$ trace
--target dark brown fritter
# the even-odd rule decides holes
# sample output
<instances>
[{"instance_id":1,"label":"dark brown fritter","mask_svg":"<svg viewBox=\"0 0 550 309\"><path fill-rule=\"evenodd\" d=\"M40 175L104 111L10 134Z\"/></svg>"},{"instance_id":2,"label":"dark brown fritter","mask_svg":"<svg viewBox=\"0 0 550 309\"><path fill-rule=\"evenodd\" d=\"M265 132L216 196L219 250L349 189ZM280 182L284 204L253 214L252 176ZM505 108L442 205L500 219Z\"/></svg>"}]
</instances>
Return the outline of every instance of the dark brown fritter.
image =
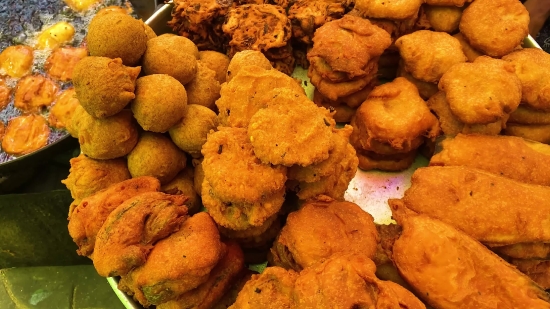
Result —
<instances>
[{"instance_id":1,"label":"dark brown fritter","mask_svg":"<svg viewBox=\"0 0 550 309\"><path fill-rule=\"evenodd\" d=\"M292 4L288 11L288 17L290 20L292 27L292 36L299 41L308 44L313 44L312 40L315 30L326 23L336 19L340 19L345 14L346 6L339 1L333 0L310 1L308 0L298 0Z\"/></svg>"}]
</instances>

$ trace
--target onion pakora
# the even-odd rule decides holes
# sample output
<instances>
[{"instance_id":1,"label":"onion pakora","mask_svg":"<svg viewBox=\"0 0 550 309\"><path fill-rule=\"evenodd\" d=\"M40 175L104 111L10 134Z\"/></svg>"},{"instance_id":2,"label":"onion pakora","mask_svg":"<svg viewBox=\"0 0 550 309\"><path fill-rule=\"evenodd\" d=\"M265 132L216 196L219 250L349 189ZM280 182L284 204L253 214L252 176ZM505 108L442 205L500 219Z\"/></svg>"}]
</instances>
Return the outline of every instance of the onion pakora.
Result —
<instances>
[{"instance_id":1,"label":"onion pakora","mask_svg":"<svg viewBox=\"0 0 550 309\"><path fill-rule=\"evenodd\" d=\"M34 59L33 50L31 47L23 45L15 45L13 46L9 46L3 50L0 54L0 75L7 75L11 77L18 78L22 77L30 73L33 63Z\"/></svg>"},{"instance_id":2,"label":"onion pakora","mask_svg":"<svg viewBox=\"0 0 550 309\"><path fill-rule=\"evenodd\" d=\"M14 106L25 113L39 113L45 108L51 105L54 101L59 88L57 84L50 79L41 75L31 75L23 78L18 81L15 91L15 95Z\"/></svg>"},{"instance_id":3,"label":"onion pakora","mask_svg":"<svg viewBox=\"0 0 550 309\"><path fill-rule=\"evenodd\" d=\"M49 76L58 80L64 82L72 80L74 68L79 61L88 55L87 49L83 47L63 47L53 50L47 59L44 67Z\"/></svg>"},{"instance_id":4,"label":"onion pakora","mask_svg":"<svg viewBox=\"0 0 550 309\"><path fill-rule=\"evenodd\" d=\"M50 132L46 119L39 115L27 115L13 118L9 121L2 140L2 149L6 154L17 156L24 155L35 151L47 145Z\"/></svg>"}]
</instances>

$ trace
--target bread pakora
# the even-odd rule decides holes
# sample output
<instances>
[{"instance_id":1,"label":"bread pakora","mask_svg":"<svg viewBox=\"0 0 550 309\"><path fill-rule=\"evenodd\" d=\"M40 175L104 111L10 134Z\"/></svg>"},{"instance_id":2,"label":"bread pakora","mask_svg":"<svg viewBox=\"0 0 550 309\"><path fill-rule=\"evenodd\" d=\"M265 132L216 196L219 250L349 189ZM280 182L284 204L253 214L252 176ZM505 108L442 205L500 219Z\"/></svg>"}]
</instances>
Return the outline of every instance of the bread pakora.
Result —
<instances>
[{"instance_id":1,"label":"bread pakora","mask_svg":"<svg viewBox=\"0 0 550 309\"><path fill-rule=\"evenodd\" d=\"M68 226L69 234L78 247L77 253L84 256L88 256L93 259L93 254L97 235L102 226L111 212L128 199L146 192L156 192L160 190L160 184L157 179L150 177L138 177L113 184L102 190L96 192L92 195L82 199L73 209L70 209L68 218L69 222Z\"/></svg>"},{"instance_id":2,"label":"bread pakora","mask_svg":"<svg viewBox=\"0 0 550 309\"><path fill-rule=\"evenodd\" d=\"M513 51L524 39L528 35L530 18L527 10L522 3L516 0L475 0L464 10L459 26L460 31L464 36L472 47L481 51L485 54L494 57L501 57Z\"/></svg>"},{"instance_id":3,"label":"bread pakora","mask_svg":"<svg viewBox=\"0 0 550 309\"><path fill-rule=\"evenodd\" d=\"M24 113L39 113L45 108L51 105L54 101L59 88L59 87L53 80L41 75L31 75L22 78L18 82L15 91L14 102L14 106L19 109Z\"/></svg>"},{"instance_id":4,"label":"bread pakora","mask_svg":"<svg viewBox=\"0 0 550 309\"><path fill-rule=\"evenodd\" d=\"M169 133L172 140L179 148L189 154L193 157L197 158L201 156L201 151L202 147L206 141L209 132L216 129L218 125L218 119L216 113L205 106L193 104L189 104L185 110L182 118L174 127L170 128Z\"/></svg>"},{"instance_id":5,"label":"bread pakora","mask_svg":"<svg viewBox=\"0 0 550 309\"><path fill-rule=\"evenodd\" d=\"M40 115L32 115L21 116L15 117L9 120L8 124L2 139L2 149L6 154L17 156L24 155L35 151L47 145L50 132L46 119Z\"/></svg>"}]
</instances>

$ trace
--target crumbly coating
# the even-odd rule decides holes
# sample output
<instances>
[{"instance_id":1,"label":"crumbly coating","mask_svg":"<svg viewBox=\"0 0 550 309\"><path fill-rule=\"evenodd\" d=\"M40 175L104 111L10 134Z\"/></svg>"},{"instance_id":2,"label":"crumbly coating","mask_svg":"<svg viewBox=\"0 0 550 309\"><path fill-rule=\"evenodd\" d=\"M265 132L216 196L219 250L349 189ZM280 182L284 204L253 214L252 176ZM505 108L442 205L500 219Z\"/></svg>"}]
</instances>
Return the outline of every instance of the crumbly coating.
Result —
<instances>
[{"instance_id":1,"label":"crumbly coating","mask_svg":"<svg viewBox=\"0 0 550 309\"><path fill-rule=\"evenodd\" d=\"M187 96L189 104L196 104L204 106L214 110L216 101L220 96L220 92L221 88L220 84L216 79L216 72L204 64L199 61L197 64L197 71L194 79L185 85L185 89L187 90Z\"/></svg>"},{"instance_id":2,"label":"crumbly coating","mask_svg":"<svg viewBox=\"0 0 550 309\"><path fill-rule=\"evenodd\" d=\"M476 0L469 5L464 11L459 25L460 31L474 48L479 50L492 57L501 57L513 51L522 42L529 32L529 24L530 20L528 11L522 3L516 0Z\"/></svg>"},{"instance_id":3,"label":"crumbly coating","mask_svg":"<svg viewBox=\"0 0 550 309\"><path fill-rule=\"evenodd\" d=\"M196 158L202 156L201 151L202 147L206 141L208 133L218 127L218 119L216 113L203 105L189 104L185 110L183 116L180 121L170 128L169 133L174 144L187 153Z\"/></svg>"},{"instance_id":4,"label":"crumbly coating","mask_svg":"<svg viewBox=\"0 0 550 309\"><path fill-rule=\"evenodd\" d=\"M226 81L230 82L233 77L238 75L239 71L244 67L249 66L256 66L266 70L270 70L273 68L270 62L262 52L254 50L242 50L244 51L237 52L231 59L229 64L227 68Z\"/></svg>"}]
</instances>

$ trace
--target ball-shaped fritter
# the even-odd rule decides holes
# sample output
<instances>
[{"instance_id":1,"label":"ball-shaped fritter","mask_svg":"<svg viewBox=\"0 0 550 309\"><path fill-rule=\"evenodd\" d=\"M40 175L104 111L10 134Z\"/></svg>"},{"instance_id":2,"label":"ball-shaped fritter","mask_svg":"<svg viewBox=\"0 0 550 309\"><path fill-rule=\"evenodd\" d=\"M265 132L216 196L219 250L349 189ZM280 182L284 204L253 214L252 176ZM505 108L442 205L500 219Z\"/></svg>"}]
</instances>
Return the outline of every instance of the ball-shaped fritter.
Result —
<instances>
[{"instance_id":1,"label":"ball-shaped fritter","mask_svg":"<svg viewBox=\"0 0 550 309\"><path fill-rule=\"evenodd\" d=\"M228 56L219 52L214 51L210 51L199 51L199 57L200 61L212 70L216 72L216 80L221 84L226 81L226 75L230 60Z\"/></svg>"},{"instance_id":2,"label":"ball-shaped fritter","mask_svg":"<svg viewBox=\"0 0 550 309\"><path fill-rule=\"evenodd\" d=\"M147 41L147 49L143 58L143 70L146 75L157 74L167 74L177 79L181 84L185 85L193 79L197 71L197 61L199 57L198 49L192 41L184 37L168 34L164 34Z\"/></svg>"},{"instance_id":3,"label":"ball-shaped fritter","mask_svg":"<svg viewBox=\"0 0 550 309\"><path fill-rule=\"evenodd\" d=\"M186 166L177 176L168 183L166 185L162 186L161 191L172 195L184 195L189 199L184 203L188 209L189 214L195 214L200 210L201 202L200 198L194 188L194 170L192 166Z\"/></svg>"},{"instance_id":4,"label":"ball-shaped fritter","mask_svg":"<svg viewBox=\"0 0 550 309\"><path fill-rule=\"evenodd\" d=\"M186 165L186 157L184 153L174 145L170 139L159 133L144 132L140 137L136 146L128 156L128 168L132 177L147 176L151 176L157 178L162 184L166 184L172 180Z\"/></svg>"},{"instance_id":5,"label":"ball-shaped fritter","mask_svg":"<svg viewBox=\"0 0 550 309\"><path fill-rule=\"evenodd\" d=\"M187 92L188 102L191 104L198 104L214 110L216 101L220 96L220 92L221 88L220 84L216 79L216 72L210 69L205 65L199 62L197 67L197 71L194 79L185 85Z\"/></svg>"},{"instance_id":6,"label":"ball-shaped fritter","mask_svg":"<svg viewBox=\"0 0 550 309\"><path fill-rule=\"evenodd\" d=\"M187 104L187 94L183 85L177 79L165 74L154 74L139 78L136 83L135 99L131 102L131 109L137 121L144 130L149 131L162 133L168 131L172 126L176 125L184 115Z\"/></svg>"},{"instance_id":7,"label":"ball-shaped fritter","mask_svg":"<svg viewBox=\"0 0 550 309\"><path fill-rule=\"evenodd\" d=\"M179 148L196 158L201 157L201 149L206 141L208 133L213 130L218 126L218 122L216 113L204 106L193 104L188 105L183 117L179 122L168 131L172 140Z\"/></svg>"}]
</instances>

